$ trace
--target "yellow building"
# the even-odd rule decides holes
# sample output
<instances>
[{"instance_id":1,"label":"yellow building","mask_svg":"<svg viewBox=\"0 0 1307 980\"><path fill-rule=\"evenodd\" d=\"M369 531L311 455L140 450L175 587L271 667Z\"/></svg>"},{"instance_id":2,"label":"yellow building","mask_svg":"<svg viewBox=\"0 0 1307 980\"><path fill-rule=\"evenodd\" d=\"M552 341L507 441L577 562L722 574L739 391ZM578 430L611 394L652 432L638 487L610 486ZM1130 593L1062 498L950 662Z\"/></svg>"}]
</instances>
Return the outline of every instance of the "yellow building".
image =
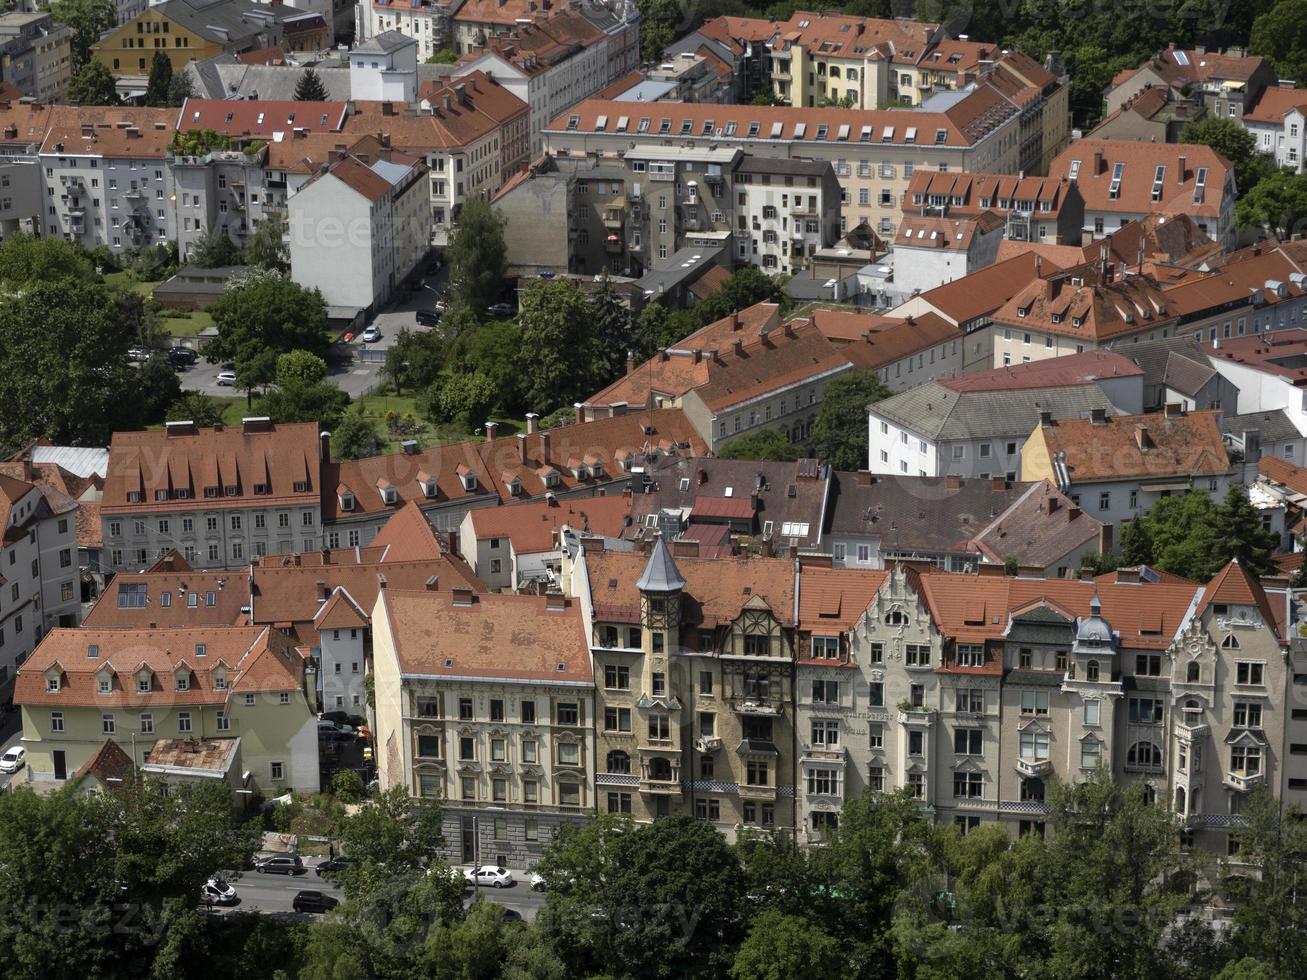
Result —
<instances>
[{"instance_id":1,"label":"yellow building","mask_svg":"<svg viewBox=\"0 0 1307 980\"><path fill-rule=\"evenodd\" d=\"M299 15L302 11L282 6L270 6L246 0L232 0L203 7L194 6L187 0L169 0L147 10L104 36L91 48L95 56L118 78L148 76L155 52L161 51L169 57L174 73L181 71L191 60L203 61L224 53L238 54L255 49L281 45L284 36L283 23L288 14Z\"/></svg>"}]
</instances>

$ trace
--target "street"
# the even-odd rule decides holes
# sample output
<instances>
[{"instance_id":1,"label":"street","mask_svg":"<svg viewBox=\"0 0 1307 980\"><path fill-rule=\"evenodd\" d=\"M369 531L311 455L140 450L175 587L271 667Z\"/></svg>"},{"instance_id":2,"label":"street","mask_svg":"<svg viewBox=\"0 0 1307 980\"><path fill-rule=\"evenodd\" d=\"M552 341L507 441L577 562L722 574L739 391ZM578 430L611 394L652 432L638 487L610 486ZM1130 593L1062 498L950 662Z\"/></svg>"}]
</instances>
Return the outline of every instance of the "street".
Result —
<instances>
[{"instance_id":1,"label":"street","mask_svg":"<svg viewBox=\"0 0 1307 980\"><path fill-rule=\"evenodd\" d=\"M18 710L11 712L0 712L0 755L13 746L18 744L21 737L21 714ZM5 792L15 774L11 773L0 773L0 793Z\"/></svg>"}]
</instances>

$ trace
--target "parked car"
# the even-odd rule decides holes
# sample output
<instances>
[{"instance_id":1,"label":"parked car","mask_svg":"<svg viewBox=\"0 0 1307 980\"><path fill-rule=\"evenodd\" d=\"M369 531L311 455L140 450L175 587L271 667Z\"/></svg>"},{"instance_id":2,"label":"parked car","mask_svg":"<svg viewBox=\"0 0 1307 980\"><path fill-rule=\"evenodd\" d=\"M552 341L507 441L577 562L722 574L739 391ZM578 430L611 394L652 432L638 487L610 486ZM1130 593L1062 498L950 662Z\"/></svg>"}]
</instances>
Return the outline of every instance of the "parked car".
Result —
<instances>
[{"instance_id":1,"label":"parked car","mask_svg":"<svg viewBox=\"0 0 1307 980\"><path fill-rule=\"evenodd\" d=\"M501 916L501 921L505 923L523 923L524 919L521 913L515 909L507 908L503 908Z\"/></svg>"},{"instance_id":2,"label":"parked car","mask_svg":"<svg viewBox=\"0 0 1307 980\"><path fill-rule=\"evenodd\" d=\"M500 302L492 305L488 307L488 312L496 317L505 318L513 316L515 310L512 304Z\"/></svg>"},{"instance_id":3,"label":"parked car","mask_svg":"<svg viewBox=\"0 0 1307 980\"><path fill-rule=\"evenodd\" d=\"M320 877L324 877L341 872L347 869L352 863L351 859L344 857L335 857L321 863L315 868L316 874Z\"/></svg>"},{"instance_id":4,"label":"parked car","mask_svg":"<svg viewBox=\"0 0 1307 980\"><path fill-rule=\"evenodd\" d=\"M133 345L128 348L128 358L132 361L141 362L149 360L152 354L151 348L143 345Z\"/></svg>"},{"instance_id":5,"label":"parked car","mask_svg":"<svg viewBox=\"0 0 1307 980\"><path fill-rule=\"evenodd\" d=\"M371 325L364 330L360 338L363 343L374 343L380 340L382 335L380 329L375 325Z\"/></svg>"},{"instance_id":6,"label":"parked car","mask_svg":"<svg viewBox=\"0 0 1307 980\"><path fill-rule=\"evenodd\" d=\"M298 875L304 871L302 859L297 855L274 855L255 860L254 869L260 873L271 873L291 875Z\"/></svg>"},{"instance_id":7,"label":"parked car","mask_svg":"<svg viewBox=\"0 0 1307 980\"><path fill-rule=\"evenodd\" d=\"M193 349L183 346L174 346L169 349L168 354L169 359L175 363L189 365L195 364L198 360L198 353Z\"/></svg>"},{"instance_id":8,"label":"parked car","mask_svg":"<svg viewBox=\"0 0 1307 980\"><path fill-rule=\"evenodd\" d=\"M551 280L555 278L555 273L551 270L542 270L538 272L538 278L546 280Z\"/></svg>"},{"instance_id":9,"label":"parked car","mask_svg":"<svg viewBox=\"0 0 1307 980\"><path fill-rule=\"evenodd\" d=\"M237 904L239 900L237 892L232 885L221 878L215 877L210 879L201 887L201 900L206 904L229 906Z\"/></svg>"},{"instance_id":10,"label":"parked car","mask_svg":"<svg viewBox=\"0 0 1307 980\"><path fill-rule=\"evenodd\" d=\"M539 892L545 891L547 886L544 878L539 873L531 872L529 880L531 890Z\"/></svg>"},{"instance_id":11,"label":"parked car","mask_svg":"<svg viewBox=\"0 0 1307 980\"><path fill-rule=\"evenodd\" d=\"M448 304L442 299L437 299L433 305L434 310L442 314L448 310Z\"/></svg>"},{"instance_id":12,"label":"parked car","mask_svg":"<svg viewBox=\"0 0 1307 980\"><path fill-rule=\"evenodd\" d=\"M366 722L362 715L350 714L344 711L327 711L320 714L320 719L335 722L341 725L352 726L356 730Z\"/></svg>"},{"instance_id":13,"label":"parked car","mask_svg":"<svg viewBox=\"0 0 1307 980\"><path fill-rule=\"evenodd\" d=\"M441 313L437 310L434 309L430 310L418 310L416 313L416 321L419 325L434 326L438 324L440 319Z\"/></svg>"},{"instance_id":14,"label":"parked car","mask_svg":"<svg viewBox=\"0 0 1307 980\"><path fill-rule=\"evenodd\" d=\"M15 773L25 765L25 748L21 746L13 746L0 757L0 772L7 773Z\"/></svg>"},{"instance_id":15,"label":"parked car","mask_svg":"<svg viewBox=\"0 0 1307 980\"><path fill-rule=\"evenodd\" d=\"M318 720L318 732L320 737L327 738L347 738L353 735L354 729L350 725L335 721L324 719Z\"/></svg>"},{"instance_id":16,"label":"parked car","mask_svg":"<svg viewBox=\"0 0 1307 980\"><path fill-rule=\"evenodd\" d=\"M464 874L468 881L480 886L498 888L510 887L515 883L510 871L501 867L488 865L464 870Z\"/></svg>"},{"instance_id":17,"label":"parked car","mask_svg":"<svg viewBox=\"0 0 1307 980\"><path fill-rule=\"evenodd\" d=\"M216 381L217 385L222 386L235 386L237 377L235 371L229 370L225 370L218 373Z\"/></svg>"},{"instance_id":18,"label":"parked car","mask_svg":"<svg viewBox=\"0 0 1307 980\"><path fill-rule=\"evenodd\" d=\"M300 890L293 899L293 908L295 912L326 913L337 907L339 901L335 898L320 891L312 890Z\"/></svg>"}]
</instances>

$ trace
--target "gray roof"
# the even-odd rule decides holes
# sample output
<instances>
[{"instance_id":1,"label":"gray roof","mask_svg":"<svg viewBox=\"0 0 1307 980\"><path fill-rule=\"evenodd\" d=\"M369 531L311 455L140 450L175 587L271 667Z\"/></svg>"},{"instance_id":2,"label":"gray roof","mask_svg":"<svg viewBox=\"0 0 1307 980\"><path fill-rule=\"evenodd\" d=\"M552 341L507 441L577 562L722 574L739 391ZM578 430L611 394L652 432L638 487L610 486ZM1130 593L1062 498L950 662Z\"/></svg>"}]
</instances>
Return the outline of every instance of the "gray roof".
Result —
<instances>
[{"instance_id":1,"label":"gray roof","mask_svg":"<svg viewBox=\"0 0 1307 980\"><path fill-rule=\"evenodd\" d=\"M783 174L823 177L828 172L834 177L833 165L828 161L821 161L793 158L765 157L748 154L742 158L736 169L736 173L748 173Z\"/></svg>"},{"instance_id":2,"label":"gray roof","mask_svg":"<svg viewBox=\"0 0 1307 980\"><path fill-rule=\"evenodd\" d=\"M650 102L659 101L676 90L678 83L645 79L633 85L616 96L614 101L635 101Z\"/></svg>"},{"instance_id":3,"label":"gray roof","mask_svg":"<svg viewBox=\"0 0 1307 980\"><path fill-rule=\"evenodd\" d=\"M270 5L249 0L168 0L155 9L200 36L217 40L234 42L263 33L271 24L300 16L307 11L288 5Z\"/></svg>"},{"instance_id":4,"label":"gray roof","mask_svg":"<svg viewBox=\"0 0 1307 980\"><path fill-rule=\"evenodd\" d=\"M719 264L719 258L724 257L725 246L682 247L667 260L667 267L649 271L635 283L644 292L657 296L671 289L691 284L711 268Z\"/></svg>"},{"instance_id":5,"label":"gray roof","mask_svg":"<svg viewBox=\"0 0 1307 980\"><path fill-rule=\"evenodd\" d=\"M1271 411L1267 411L1225 416L1223 426L1225 432L1235 435L1248 431L1256 430L1263 445L1274 442L1289 441L1303 438L1303 434L1298 431L1284 410L1278 409Z\"/></svg>"},{"instance_id":6,"label":"gray roof","mask_svg":"<svg viewBox=\"0 0 1307 980\"><path fill-rule=\"evenodd\" d=\"M1168 365L1173 353L1184 359L1207 365L1208 360L1192 337L1188 334L1145 343L1131 343L1109 344L1108 348L1132 360L1144 372L1146 385L1156 385L1164 383L1167 377Z\"/></svg>"},{"instance_id":7,"label":"gray roof","mask_svg":"<svg viewBox=\"0 0 1307 980\"><path fill-rule=\"evenodd\" d=\"M193 81L196 98L225 99L229 98L256 99L268 101L292 101L300 77L307 66L285 65L245 65L234 56L224 54L204 62L191 62L186 69ZM351 97L350 69L343 67L313 67L326 90L328 101L348 101ZM451 75L454 66L418 64L417 83L420 87L427 80L446 81Z\"/></svg>"},{"instance_id":8,"label":"gray roof","mask_svg":"<svg viewBox=\"0 0 1307 980\"><path fill-rule=\"evenodd\" d=\"M1204 386L1210 382L1217 373L1206 358L1195 359L1173 349L1168 356L1163 380L1166 386L1185 395L1192 397L1198 394Z\"/></svg>"},{"instance_id":9,"label":"gray roof","mask_svg":"<svg viewBox=\"0 0 1307 980\"><path fill-rule=\"evenodd\" d=\"M920 436L937 441L1026 436L1039 424L1040 412L1049 411L1054 419L1087 418L1093 408L1102 408L1113 414L1120 414L1096 384L1040 389L957 393L935 382L929 382L876 403L868 410Z\"/></svg>"},{"instance_id":10,"label":"gray roof","mask_svg":"<svg viewBox=\"0 0 1307 980\"><path fill-rule=\"evenodd\" d=\"M419 43L414 39L397 30L388 30L355 46L352 52L365 53L389 53Z\"/></svg>"},{"instance_id":11,"label":"gray roof","mask_svg":"<svg viewBox=\"0 0 1307 980\"><path fill-rule=\"evenodd\" d=\"M664 539L660 536L656 540L645 569L635 585L641 592L673 592L683 590L687 583L681 574Z\"/></svg>"},{"instance_id":12,"label":"gray roof","mask_svg":"<svg viewBox=\"0 0 1307 980\"><path fill-rule=\"evenodd\" d=\"M65 446L47 446L38 444L31 447L31 458L33 463L54 463L79 477L85 478L94 475L106 477L109 455L108 449Z\"/></svg>"}]
</instances>

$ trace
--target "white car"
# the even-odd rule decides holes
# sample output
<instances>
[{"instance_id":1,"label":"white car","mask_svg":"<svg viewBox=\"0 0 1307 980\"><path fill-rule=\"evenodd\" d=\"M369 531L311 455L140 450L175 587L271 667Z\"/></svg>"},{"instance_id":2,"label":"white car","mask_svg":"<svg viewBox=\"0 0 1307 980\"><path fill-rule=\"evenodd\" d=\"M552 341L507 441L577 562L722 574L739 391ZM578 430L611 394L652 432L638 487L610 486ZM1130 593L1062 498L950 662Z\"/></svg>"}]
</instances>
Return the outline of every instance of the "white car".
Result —
<instances>
[{"instance_id":1,"label":"white car","mask_svg":"<svg viewBox=\"0 0 1307 980\"><path fill-rule=\"evenodd\" d=\"M512 886L514 882L511 872L501 867L495 866L482 866L477 868L465 869L464 874L469 882L483 887L488 886L498 889Z\"/></svg>"},{"instance_id":2,"label":"white car","mask_svg":"<svg viewBox=\"0 0 1307 980\"><path fill-rule=\"evenodd\" d=\"M325 719L318 720L318 731L320 737L337 738L344 738L354 734L354 729L348 724L340 723Z\"/></svg>"},{"instance_id":3,"label":"white car","mask_svg":"<svg viewBox=\"0 0 1307 980\"><path fill-rule=\"evenodd\" d=\"M381 339L381 332L377 326L373 325L366 328L363 332L360 339L365 343L374 343Z\"/></svg>"},{"instance_id":4,"label":"white car","mask_svg":"<svg viewBox=\"0 0 1307 980\"><path fill-rule=\"evenodd\" d=\"M201 889L201 900L206 904L212 904L225 906L237 904L238 899L237 893L232 885L220 878L215 877L209 879Z\"/></svg>"},{"instance_id":5,"label":"white car","mask_svg":"<svg viewBox=\"0 0 1307 980\"><path fill-rule=\"evenodd\" d=\"M237 377L235 371L225 370L218 373L216 380L217 386L235 386Z\"/></svg>"},{"instance_id":6,"label":"white car","mask_svg":"<svg viewBox=\"0 0 1307 980\"><path fill-rule=\"evenodd\" d=\"M19 746L15 746L4 753L0 758L0 772L7 773L15 773L25 765L25 757L26 751L24 747Z\"/></svg>"},{"instance_id":7,"label":"white car","mask_svg":"<svg viewBox=\"0 0 1307 980\"><path fill-rule=\"evenodd\" d=\"M540 892L546 890L546 880L538 873L532 872L529 878L530 890Z\"/></svg>"}]
</instances>

